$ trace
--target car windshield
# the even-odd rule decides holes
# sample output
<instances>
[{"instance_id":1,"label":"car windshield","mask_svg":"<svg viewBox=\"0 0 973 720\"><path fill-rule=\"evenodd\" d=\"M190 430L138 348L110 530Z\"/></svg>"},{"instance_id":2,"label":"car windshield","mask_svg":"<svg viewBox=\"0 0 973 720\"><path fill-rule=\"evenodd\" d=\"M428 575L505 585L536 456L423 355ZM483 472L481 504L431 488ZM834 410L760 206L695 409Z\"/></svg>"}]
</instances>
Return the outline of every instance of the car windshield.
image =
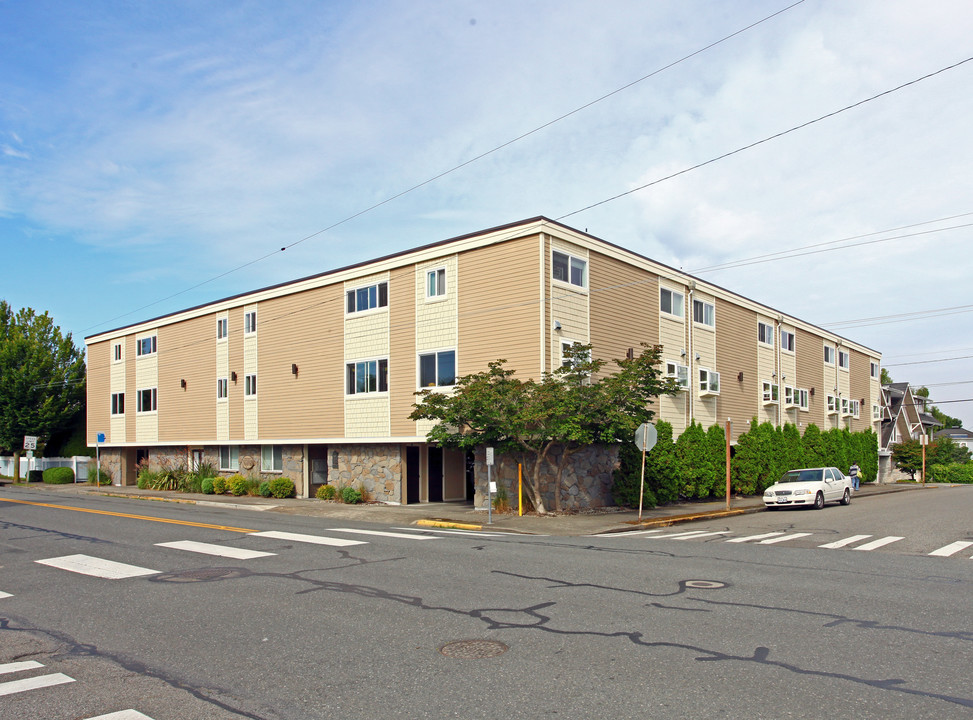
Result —
<instances>
[{"instance_id":1,"label":"car windshield","mask_svg":"<svg viewBox=\"0 0 973 720\"><path fill-rule=\"evenodd\" d=\"M781 483L808 482L814 482L821 481L822 477L822 469L805 469L803 470L795 470L789 471L782 476L779 481Z\"/></svg>"}]
</instances>

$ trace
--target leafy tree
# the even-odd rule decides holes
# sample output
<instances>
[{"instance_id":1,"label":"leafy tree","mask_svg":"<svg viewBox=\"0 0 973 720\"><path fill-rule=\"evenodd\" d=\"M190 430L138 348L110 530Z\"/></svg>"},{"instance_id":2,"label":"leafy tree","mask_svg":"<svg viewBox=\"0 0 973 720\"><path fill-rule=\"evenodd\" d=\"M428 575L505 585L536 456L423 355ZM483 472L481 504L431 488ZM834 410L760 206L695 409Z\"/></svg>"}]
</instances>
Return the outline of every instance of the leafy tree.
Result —
<instances>
[{"instance_id":1,"label":"leafy tree","mask_svg":"<svg viewBox=\"0 0 973 720\"><path fill-rule=\"evenodd\" d=\"M678 499L681 483L675 451L675 444L673 440L673 429L671 423L659 420L656 424L657 436L657 443L647 455L646 459L645 478L646 487L651 488L659 503L673 502Z\"/></svg>"},{"instance_id":2,"label":"leafy tree","mask_svg":"<svg viewBox=\"0 0 973 720\"><path fill-rule=\"evenodd\" d=\"M890 449L892 456L892 460L898 468L905 472L910 473L912 480L915 480L915 474L922 469L922 447L918 439L910 439L899 443L891 444Z\"/></svg>"},{"instance_id":3,"label":"leafy tree","mask_svg":"<svg viewBox=\"0 0 973 720\"><path fill-rule=\"evenodd\" d=\"M778 461L775 457L775 428L769 421L760 424L755 417L751 421L750 430L738 439L735 456L732 466L733 489L742 494L751 495L762 491L776 480L779 475L775 475Z\"/></svg>"},{"instance_id":4,"label":"leafy tree","mask_svg":"<svg viewBox=\"0 0 973 720\"><path fill-rule=\"evenodd\" d=\"M0 445L14 452L15 475L19 480L19 461L24 435L35 435L45 440L55 431L67 427L83 406L85 394L85 367L83 351L75 346L70 333L63 335L48 313L38 314L32 309L24 308L15 313L6 301L0 299Z\"/></svg>"},{"instance_id":5,"label":"leafy tree","mask_svg":"<svg viewBox=\"0 0 973 720\"><path fill-rule=\"evenodd\" d=\"M963 423L962 419L956 418L948 415L935 406L929 406L929 411L944 428L961 428Z\"/></svg>"},{"instance_id":6,"label":"leafy tree","mask_svg":"<svg viewBox=\"0 0 973 720\"><path fill-rule=\"evenodd\" d=\"M782 449L780 455L783 461L778 477L788 470L806 467L804 447L803 440L797 427L792 423L786 423L781 431Z\"/></svg>"},{"instance_id":7,"label":"leafy tree","mask_svg":"<svg viewBox=\"0 0 973 720\"><path fill-rule=\"evenodd\" d=\"M880 372L880 383L883 385L888 385L894 382L887 370L887 369L883 367Z\"/></svg>"},{"instance_id":8,"label":"leafy tree","mask_svg":"<svg viewBox=\"0 0 973 720\"><path fill-rule=\"evenodd\" d=\"M513 371L504 368L505 360L491 361L487 370L460 378L453 393L445 394L427 390L420 391L410 419L437 421L426 439L443 446L469 450L481 445L492 445L500 451L524 454L526 470L524 480L530 499L539 513L546 512L540 479L546 465L554 475L554 510L561 508L561 477L572 456L590 445L632 441L637 426L652 419L654 412L648 407L659 394L677 392L676 381L663 377L659 368L661 347L644 345L638 357L614 361L618 368L615 373L601 374L606 362L591 357L591 345L576 344L565 352L566 364L543 376L541 381L516 379Z\"/></svg>"},{"instance_id":9,"label":"leafy tree","mask_svg":"<svg viewBox=\"0 0 973 720\"><path fill-rule=\"evenodd\" d=\"M815 424L811 423L805 430L802 439L804 454L802 466L807 467L823 467L832 465L826 448L826 444L820 429Z\"/></svg>"},{"instance_id":10,"label":"leafy tree","mask_svg":"<svg viewBox=\"0 0 973 720\"><path fill-rule=\"evenodd\" d=\"M947 465L954 463L966 463L970 460L971 454L970 450L963 446L958 444L948 437L941 437L930 445L927 452L927 466L933 463Z\"/></svg>"}]
</instances>

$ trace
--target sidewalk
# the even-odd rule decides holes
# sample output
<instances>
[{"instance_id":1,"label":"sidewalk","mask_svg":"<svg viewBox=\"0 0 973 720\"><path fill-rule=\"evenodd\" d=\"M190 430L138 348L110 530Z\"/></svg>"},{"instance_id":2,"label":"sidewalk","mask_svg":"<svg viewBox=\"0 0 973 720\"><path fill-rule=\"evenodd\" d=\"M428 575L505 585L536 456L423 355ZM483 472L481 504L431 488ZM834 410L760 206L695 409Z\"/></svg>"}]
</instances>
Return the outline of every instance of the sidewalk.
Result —
<instances>
[{"instance_id":1,"label":"sidewalk","mask_svg":"<svg viewBox=\"0 0 973 720\"><path fill-rule=\"evenodd\" d=\"M403 526L412 525L540 535L581 536L623 532L764 511L764 504L760 496L732 498L730 512L726 512L726 501L681 503L644 510L639 524L637 510L609 508L592 512L542 516L492 513L492 523L488 525L488 513L463 503L435 503L404 505L369 504L349 505L312 499L283 499L243 496L203 495L163 491L142 490L134 486L103 486L99 488L83 484L54 485L33 483L29 485L8 485L0 489L0 497L14 497L23 490L38 490L48 492L53 503L58 495L109 496L160 502L170 502L248 511L257 511ZM924 488L921 484L863 484L854 497L853 503L872 496ZM926 488L937 487L929 483Z\"/></svg>"}]
</instances>

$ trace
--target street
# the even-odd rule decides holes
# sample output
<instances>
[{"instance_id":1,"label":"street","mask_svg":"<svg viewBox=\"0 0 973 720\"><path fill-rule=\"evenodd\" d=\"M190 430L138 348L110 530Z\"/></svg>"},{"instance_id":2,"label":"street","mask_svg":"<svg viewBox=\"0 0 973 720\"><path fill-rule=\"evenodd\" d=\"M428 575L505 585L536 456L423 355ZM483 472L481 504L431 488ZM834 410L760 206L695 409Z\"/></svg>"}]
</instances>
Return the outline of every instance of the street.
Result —
<instances>
[{"instance_id":1,"label":"street","mask_svg":"<svg viewBox=\"0 0 973 720\"><path fill-rule=\"evenodd\" d=\"M973 582L973 489L962 487L893 494L817 511L779 511L601 537L546 537L366 524L290 515L111 498L57 497L23 488L0 493L0 720L259 718L264 719L505 717L724 718L967 718L973 709L970 595Z\"/></svg>"}]
</instances>

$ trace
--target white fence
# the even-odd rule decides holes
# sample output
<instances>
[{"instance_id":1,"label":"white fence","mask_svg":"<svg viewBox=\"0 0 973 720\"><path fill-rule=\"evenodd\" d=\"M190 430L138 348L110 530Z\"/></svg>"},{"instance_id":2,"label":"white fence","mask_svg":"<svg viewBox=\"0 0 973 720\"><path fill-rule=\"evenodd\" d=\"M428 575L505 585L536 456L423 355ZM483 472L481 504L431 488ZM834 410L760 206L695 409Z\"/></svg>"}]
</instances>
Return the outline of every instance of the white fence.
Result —
<instances>
[{"instance_id":1,"label":"white fence","mask_svg":"<svg viewBox=\"0 0 973 720\"><path fill-rule=\"evenodd\" d=\"M26 479L28 470L44 470L54 467L70 467L74 470L75 482L87 482L88 462L94 462L94 458L86 456L77 456L69 458L20 458L20 479ZM14 458L10 456L0 457L0 476L14 477Z\"/></svg>"}]
</instances>

